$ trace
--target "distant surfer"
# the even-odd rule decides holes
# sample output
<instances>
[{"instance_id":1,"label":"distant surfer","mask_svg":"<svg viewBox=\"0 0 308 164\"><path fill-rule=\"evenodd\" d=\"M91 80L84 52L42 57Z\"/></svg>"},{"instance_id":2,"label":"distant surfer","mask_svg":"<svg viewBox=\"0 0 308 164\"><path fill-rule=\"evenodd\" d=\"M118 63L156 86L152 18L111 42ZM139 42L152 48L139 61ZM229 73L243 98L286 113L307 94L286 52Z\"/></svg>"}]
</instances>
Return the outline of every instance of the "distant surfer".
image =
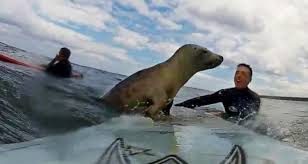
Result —
<instances>
[{"instance_id":1,"label":"distant surfer","mask_svg":"<svg viewBox=\"0 0 308 164\"><path fill-rule=\"evenodd\" d=\"M222 117L226 119L230 117L235 117L240 119L245 120L254 116L258 113L260 106L260 97L254 92L248 88L248 86L252 79L253 72L251 67L244 63L240 63L242 64L238 64L237 69L235 73L234 78L235 87L231 88L225 89L220 90L212 94L194 98L185 101L174 105L177 106L181 106L189 108L193 108L201 106L206 105L222 102L226 112L219 112L214 114Z\"/></svg>"},{"instance_id":2,"label":"distant surfer","mask_svg":"<svg viewBox=\"0 0 308 164\"><path fill-rule=\"evenodd\" d=\"M48 65L46 68L46 72L47 72L53 75L60 77L71 77L72 73L72 67L70 62L69 59L71 53L69 49L64 47L62 48L61 48L58 54Z\"/></svg>"}]
</instances>

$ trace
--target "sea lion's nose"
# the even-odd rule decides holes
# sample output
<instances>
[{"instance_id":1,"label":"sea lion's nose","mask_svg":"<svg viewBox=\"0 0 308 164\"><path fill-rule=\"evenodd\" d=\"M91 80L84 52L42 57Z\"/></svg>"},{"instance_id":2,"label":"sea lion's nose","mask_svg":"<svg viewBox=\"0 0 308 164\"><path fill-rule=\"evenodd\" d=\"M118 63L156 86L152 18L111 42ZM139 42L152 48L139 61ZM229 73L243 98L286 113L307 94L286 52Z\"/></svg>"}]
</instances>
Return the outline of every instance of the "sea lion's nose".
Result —
<instances>
[{"instance_id":1,"label":"sea lion's nose","mask_svg":"<svg viewBox=\"0 0 308 164\"><path fill-rule=\"evenodd\" d=\"M218 60L221 64L222 63L224 59L223 56L216 54L217 56L217 62Z\"/></svg>"},{"instance_id":2,"label":"sea lion's nose","mask_svg":"<svg viewBox=\"0 0 308 164\"><path fill-rule=\"evenodd\" d=\"M223 61L224 60L223 56L221 56L219 55L220 60Z\"/></svg>"}]
</instances>

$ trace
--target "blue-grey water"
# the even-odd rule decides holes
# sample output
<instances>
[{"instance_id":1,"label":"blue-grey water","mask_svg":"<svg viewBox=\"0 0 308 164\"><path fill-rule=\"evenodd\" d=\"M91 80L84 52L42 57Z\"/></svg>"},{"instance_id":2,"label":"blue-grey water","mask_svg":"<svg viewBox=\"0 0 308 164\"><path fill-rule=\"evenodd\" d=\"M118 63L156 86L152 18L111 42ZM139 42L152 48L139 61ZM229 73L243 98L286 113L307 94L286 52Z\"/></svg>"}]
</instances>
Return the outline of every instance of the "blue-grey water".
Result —
<instances>
[{"instance_id":1,"label":"blue-grey water","mask_svg":"<svg viewBox=\"0 0 308 164\"><path fill-rule=\"evenodd\" d=\"M41 72L35 71L31 69L7 63L0 62L0 143L3 144L21 142L37 138L75 130L84 127L103 123L117 114L107 109L104 105L96 100L109 90L113 86L126 77L125 76L91 68L77 65L73 65L73 69L83 73L84 78L80 79L76 78L64 79L57 78ZM308 102L278 100L262 99L261 110L256 120L245 126L249 129L289 144L290 145L304 150L308 150ZM51 59L33 54L4 44L0 44L0 53L5 53L22 60L38 64L47 64ZM210 93L210 91L184 87L179 93L175 99L175 103L197 96ZM209 107L222 110L222 106L218 104ZM171 112L176 114L176 111Z\"/></svg>"}]
</instances>

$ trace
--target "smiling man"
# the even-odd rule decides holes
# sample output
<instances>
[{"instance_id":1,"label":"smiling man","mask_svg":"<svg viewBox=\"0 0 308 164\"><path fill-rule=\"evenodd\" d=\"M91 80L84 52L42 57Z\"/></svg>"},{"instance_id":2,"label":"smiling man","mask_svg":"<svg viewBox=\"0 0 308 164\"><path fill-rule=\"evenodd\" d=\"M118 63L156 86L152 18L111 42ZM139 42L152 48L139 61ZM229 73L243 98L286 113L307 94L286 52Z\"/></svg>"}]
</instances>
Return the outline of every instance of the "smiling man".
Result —
<instances>
[{"instance_id":1,"label":"smiling man","mask_svg":"<svg viewBox=\"0 0 308 164\"><path fill-rule=\"evenodd\" d=\"M258 95L254 92L248 88L248 86L252 79L252 75L253 71L249 65L242 63L237 66L237 69L235 73L234 78L235 87L227 89L223 89L216 92L212 94L194 98L175 105L176 106L181 106L189 108L194 108L200 106L212 104L222 102L225 109L225 113L218 113L224 118L235 117L242 120L245 120L252 117L259 111L260 103L260 99Z\"/></svg>"}]
</instances>

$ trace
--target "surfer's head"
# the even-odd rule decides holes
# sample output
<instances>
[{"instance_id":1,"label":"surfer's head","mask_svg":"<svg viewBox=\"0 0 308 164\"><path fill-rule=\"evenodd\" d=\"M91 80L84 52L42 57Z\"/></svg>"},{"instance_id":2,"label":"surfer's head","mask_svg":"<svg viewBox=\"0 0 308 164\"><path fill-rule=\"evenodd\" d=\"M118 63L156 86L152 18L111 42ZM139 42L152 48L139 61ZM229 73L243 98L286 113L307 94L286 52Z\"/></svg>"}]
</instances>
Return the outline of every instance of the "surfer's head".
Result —
<instances>
[{"instance_id":1,"label":"surfer's head","mask_svg":"<svg viewBox=\"0 0 308 164\"><path fill-rule=\"evenodd\" d=\"M253 75L252 69L248 64L242 63L237 65L237 69L235 73L234 78L235 87L239 89L243 89L247 88L252 79L252 73Z\"/></svg>"},{"instance_id":2,"label":"surfer's head","mask_svg":"<svg viewBox=\"0 0 308 164\"><path fill-rule=\"evenodd\" d=\"M65 47L64 47L60 49L59 54L59 60L61 61L70 59L69 58L71 53L69 49Z\"/></svg>"}]
</instances>

